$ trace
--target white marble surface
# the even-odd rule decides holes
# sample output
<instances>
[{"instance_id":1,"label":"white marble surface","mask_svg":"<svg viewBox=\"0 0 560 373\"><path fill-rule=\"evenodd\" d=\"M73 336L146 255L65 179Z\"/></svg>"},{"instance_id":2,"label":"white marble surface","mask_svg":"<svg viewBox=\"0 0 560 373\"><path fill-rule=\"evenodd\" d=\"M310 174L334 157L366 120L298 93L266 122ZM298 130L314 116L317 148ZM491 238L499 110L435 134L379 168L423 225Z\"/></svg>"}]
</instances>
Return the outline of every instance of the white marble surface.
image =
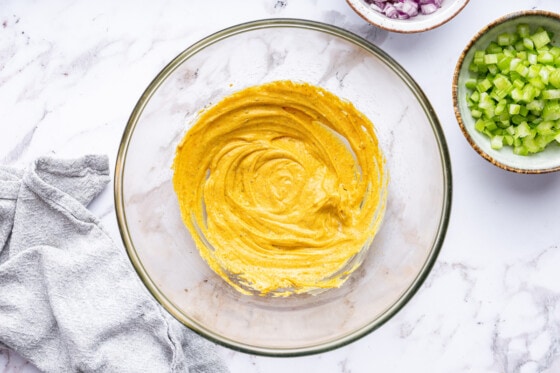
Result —
<instances>
[{"instance_id":1,"label":"white marble surface","mask_svg":"<svg viewBox=\"0 0 560 373\"><path fill-rule=\"evenodd\" d=\"M107 153L114 162L121 135L134 104L147 85L165 64L192 43L209 34L237 23L263 18L290 17L318 20L346 28L378 45L404 66L425 91L440 118L450 148L454 180L452 215L446 240L433 271L418 293L397 315L378 330L350 345L327 353L297 358L273 358L248 355L220 347L219 351L233 372L409 372L560 372L560 235L560 174L520 175L509 173L490 165L472 150L460 131L453 114L451 99L451 82L454 66L464 45L483 25L508 12L524 9L544 9L560 12L558 0L471 0L462 13L449 23L435 30L413 35L390 34L368 25L342 0L248 0L236 2L222 0L160 1L99 1L59 0L46 2L3 0L0 8L0 162L21 166L39 155L77 156L86 153ZM118 242L119 238L110 186L91 206ZM0 373L38 372L14 352L0 346Z\"/></svg>"}]
</instances>

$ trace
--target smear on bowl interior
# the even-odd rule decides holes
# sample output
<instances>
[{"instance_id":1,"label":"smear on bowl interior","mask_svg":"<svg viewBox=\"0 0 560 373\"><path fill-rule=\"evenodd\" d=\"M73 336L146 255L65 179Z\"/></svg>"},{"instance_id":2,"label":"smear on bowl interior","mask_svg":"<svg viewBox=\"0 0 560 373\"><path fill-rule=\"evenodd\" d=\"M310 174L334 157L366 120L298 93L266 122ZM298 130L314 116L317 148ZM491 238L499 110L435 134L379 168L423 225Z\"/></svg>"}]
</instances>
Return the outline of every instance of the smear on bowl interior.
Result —
<instances>
[{"instance_id":1,"label":"smear on bowl interior","mask_svg":"<svg viewBox=\"0 0 560 373\"><path fill-rule=\"evenodd\" d=\"M385 161L372 123L350 103L321 88L304 83L278 81L244 89L229 96L200 114L177 148L174 163L173 185L177 194L183 220L193 237L202 257L215 272L241 293L276 296L316 292L341 286L352 272L360 265L368 248L380 225L385 209L388 176Z\"/></svg>"}]
</instances>

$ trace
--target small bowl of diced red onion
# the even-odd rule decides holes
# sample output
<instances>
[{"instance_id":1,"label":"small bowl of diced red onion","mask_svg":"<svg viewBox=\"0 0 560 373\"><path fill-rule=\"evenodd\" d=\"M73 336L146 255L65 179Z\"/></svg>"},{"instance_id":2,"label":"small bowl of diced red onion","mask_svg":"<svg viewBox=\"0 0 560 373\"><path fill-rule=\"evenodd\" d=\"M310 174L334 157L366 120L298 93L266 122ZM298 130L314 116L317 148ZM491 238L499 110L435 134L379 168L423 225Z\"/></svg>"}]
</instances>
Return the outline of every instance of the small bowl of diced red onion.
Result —
<instances>
[{"instance_id":1,"label":"small bowl of diced red onion","mask_svg":"<svg viewBox=\"0 0 560 373\"><path fill-rule=\"evenodd\" d=\"M458 60L453 77L452 93L455 116L465 137L476 152L494 165L512 172L528 174L537 174L560 171L560 14L542 10L528 10L508 14L490 23L477 33L466 46Z\"/></svg>"},{"instance_id":2,"label":"small bowl of diced red onion","mask_svg":"<svg viewBox=\"0 0 560 373\"><path fill-rule=\"evenodd\" d=\"M347 3L363 18L370 23L378 27L389 31L403 33L414 33L428 31L444 24L453 18L465 7L469 0L347 0Z\"/></svg>"}]
</instances>

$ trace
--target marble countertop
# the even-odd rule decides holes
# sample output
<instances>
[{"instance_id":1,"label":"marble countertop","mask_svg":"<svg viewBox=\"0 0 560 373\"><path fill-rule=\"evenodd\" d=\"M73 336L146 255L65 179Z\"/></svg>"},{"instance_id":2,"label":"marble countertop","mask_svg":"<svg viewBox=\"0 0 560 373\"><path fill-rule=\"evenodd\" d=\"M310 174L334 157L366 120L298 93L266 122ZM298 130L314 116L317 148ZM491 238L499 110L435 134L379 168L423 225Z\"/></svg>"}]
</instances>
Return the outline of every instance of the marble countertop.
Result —
<instances>
[{"instance_id":1,"label":"marble countertop","mask_svg":"<svg viewBox=\"0 0 560 373\"><path fill-rule=\"evenodd\" d=\"M265 18L290 17L321 21L348 29L382 48L406 69L424 90L440 118L450 151L453 173L453 205L448 233L437 263L421 289L397 315L379 329L352 344L327 353L297 358L275 358L254 356L219 347L219 352L233 372L370 372L374 369L383 372L560 372L560 242L560 174L520 175L501 170L481 158L468 144L460 130L453 113L451 94L452 74L459 55L470 38L487 23L509 12L525 9L543 9L560 12L560 2L553 0L512 0L502 1L472 0L456 18L439 28L420 34L393 34L373 27L357 16L344 0L249 0L234 2L222 0L112 1L60 0L45 2L7 0L0 8L0 163L23 166L39 155L76 156L88 153L108 153L113 165L124 127L135 103L152 78L173 58L192 43L216 31L242 22ZM111 186L90 207L119 243ZM14 352L0 346L0 373L29 373L38 371Z\"/></svg>"}]
</instances>

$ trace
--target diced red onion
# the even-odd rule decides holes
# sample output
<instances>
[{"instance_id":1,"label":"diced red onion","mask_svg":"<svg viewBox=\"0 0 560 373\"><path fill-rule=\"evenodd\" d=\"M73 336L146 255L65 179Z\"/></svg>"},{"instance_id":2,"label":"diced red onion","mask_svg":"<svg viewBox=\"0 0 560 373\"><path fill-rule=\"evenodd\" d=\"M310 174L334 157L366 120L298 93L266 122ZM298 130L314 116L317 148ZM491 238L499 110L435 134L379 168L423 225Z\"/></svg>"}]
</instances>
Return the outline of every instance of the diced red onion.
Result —
<instances>
[{"instance_id":1,"label":"diced red onion","mask_svg":"<svg viewBox=\"0 0 560 373\"><path fill-rule=\"evenodd\" d=\"M425 15L430 14L436 11L439 8L434 4L422 4L424 5L420 5L420 9L421 13Z\"/></svg>"},{"instance_id":2,"label":"diced red onion","mask_svg":"<svg viewBox=\"0 0 560 373\"><path fill-rule=\"evenodd\" d=\"M397 19L407 19L420 14L426 15L434 12L442 6L443 0L365 0L371 7L373 9L381 13L390 18Z\"/></svg>"}]
</instances>

